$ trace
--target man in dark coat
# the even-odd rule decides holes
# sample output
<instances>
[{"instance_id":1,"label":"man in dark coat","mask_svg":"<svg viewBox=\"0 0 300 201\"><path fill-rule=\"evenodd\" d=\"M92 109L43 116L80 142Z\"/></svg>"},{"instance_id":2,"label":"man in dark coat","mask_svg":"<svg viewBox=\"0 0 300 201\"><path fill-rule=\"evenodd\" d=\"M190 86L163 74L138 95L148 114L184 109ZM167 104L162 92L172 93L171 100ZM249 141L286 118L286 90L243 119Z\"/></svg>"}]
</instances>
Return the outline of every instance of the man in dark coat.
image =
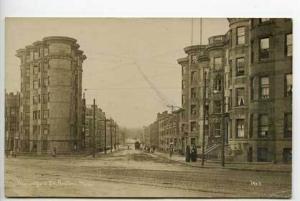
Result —
<instances>
[{"instance_id":1,"label":"man in dark coat","mask_svg":"<svg viewBox=\"0 0 300 201\"><path fill-rule=\"evenodd\" d=\"M197 149L195 145L193 145L191 151L191 160L192 162L196 162L197 160Z\"/></svg>"},{"instance_id":2,"label":"man in dark coat","mask_svg":"<svg viewBox=\"0 0 300 201\"><path fill-rule=\"evenodd\" d=\"M190 162L190 147L188 144L186 147L186 152L185 156L186 158L186 162Z\"/></svg>"}]
</instances>

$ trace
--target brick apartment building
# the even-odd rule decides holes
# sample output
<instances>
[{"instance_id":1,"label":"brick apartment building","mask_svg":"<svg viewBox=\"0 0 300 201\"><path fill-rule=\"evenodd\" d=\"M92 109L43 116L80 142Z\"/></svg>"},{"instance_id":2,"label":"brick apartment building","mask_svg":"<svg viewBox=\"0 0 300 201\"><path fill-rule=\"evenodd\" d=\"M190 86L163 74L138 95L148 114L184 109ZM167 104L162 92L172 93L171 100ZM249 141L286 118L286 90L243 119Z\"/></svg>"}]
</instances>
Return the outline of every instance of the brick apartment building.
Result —
<instances>
[{"instance_id":1,"label":"brick apartment building","mask_svg":"<svg viewBox=\"0 0 300 201\"><path fill-rule=\"evenodd\" d=\"M183 48L187 56L177 60L182 68L182 94L183 120L181 124L181 136L186 139L185 144L195 144L201 148L203 133L205 134L206 147L215 146L216 155L220 150L220 145L223 135L226 145L226 156L228 160L242 161L275 162L291 162L292 138L292 21L288 19L281 19L259 18L255 19L243 18L230 18L229 23L229 29L226 34L210 37L207 45L196 45Z\"/></svg>"}]
</instances>

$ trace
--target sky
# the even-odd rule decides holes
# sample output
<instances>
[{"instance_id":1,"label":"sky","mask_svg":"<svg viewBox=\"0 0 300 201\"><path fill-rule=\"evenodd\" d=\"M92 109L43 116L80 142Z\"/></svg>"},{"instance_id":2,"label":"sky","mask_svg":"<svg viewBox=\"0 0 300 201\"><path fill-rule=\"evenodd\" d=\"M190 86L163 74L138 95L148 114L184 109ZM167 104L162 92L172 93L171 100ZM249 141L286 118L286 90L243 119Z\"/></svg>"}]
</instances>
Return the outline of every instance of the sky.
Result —
<instances>
[{"instance_id":1,"label":"sky","mask_svg":"<svg viewBox=\"0 0 300 201\"><path fill-rule=\"evenodd\" d=\"M178 58L186 57L183 48L190 45L197 45L200 41L200 19L180 18L6 18L5 36L6 92L13 92L20 91L20 60L15 56L16 50L30 44L47 36L66 36L75 38L87 57L83 64L83 86L88 105L95 98L97 104L101 107L108 117L115 119L120 126L124 126L129 128L147 126L155 120L157 113L168 110L167 104L181 106L181 66L176 62ZM228 22L226 18L205 18L202 22L202 40L205 45L208 41L208 37L226 33L228 29Z\"/></svg>"}]
</instances>

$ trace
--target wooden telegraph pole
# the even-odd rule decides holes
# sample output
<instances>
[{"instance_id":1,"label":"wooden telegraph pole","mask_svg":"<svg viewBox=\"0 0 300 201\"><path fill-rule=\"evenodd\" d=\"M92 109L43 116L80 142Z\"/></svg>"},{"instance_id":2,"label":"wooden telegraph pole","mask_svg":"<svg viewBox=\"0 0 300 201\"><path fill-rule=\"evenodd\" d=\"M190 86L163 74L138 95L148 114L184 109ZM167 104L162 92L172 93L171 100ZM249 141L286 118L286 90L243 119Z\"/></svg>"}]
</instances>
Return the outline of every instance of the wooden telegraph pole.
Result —
<instances>
[{"instance_id":1,"label":"wooden telegraph pole","mask_svg":"<svg viewBox=\"0 0 300 201\"><path fill-rule=\"evenodd\" d=\"M95 140L96 142L95 137L96 128L95 121L95 108L96 110L95 103L95 99L93 99L93 158L95 158Z\"/></svg>"},{"instance_id":2,"label":"wooden telegraph pole","mask_svg":"<svg viewBox=\"0 0 300 201\"><path fill-rule=\"evenodd\" d=\"M221 149L222 147L221 154L221 164L223 168L225 165L225 99L224 101L225 97L225 85L224 87L225 81L225 70L223 66L222 86L222 108L221 106L222 110L222 144Z\"/></svg>"},{"instance_id":3,"label":"wooden telegraph pole","mask_svg":"<svg viewBox=\"0 0 300 201\"><path fill-rule=\"evenodd\" d=\"M110 146L111 144L110 150L112 154L112 147L113 149L112 144L112 138L113 140L112 135L112 124L113 122L111 118L110 121Z\"/></svg>"},{"instance_id":4,"label":"wooden telegraph pole","mask_svg":"<svg viewBox=\"0 0 300 201\"><path fill-rule=\"evenodd\" d=\"M203 76L204 81L203 96L203 124L202 141L202 158L201 165L204 166L205 154L205 134L206 129L205 125L206 121L206 73L204 69L203 70L203 74L204 78Z\"/></svg>"}]
</instances>

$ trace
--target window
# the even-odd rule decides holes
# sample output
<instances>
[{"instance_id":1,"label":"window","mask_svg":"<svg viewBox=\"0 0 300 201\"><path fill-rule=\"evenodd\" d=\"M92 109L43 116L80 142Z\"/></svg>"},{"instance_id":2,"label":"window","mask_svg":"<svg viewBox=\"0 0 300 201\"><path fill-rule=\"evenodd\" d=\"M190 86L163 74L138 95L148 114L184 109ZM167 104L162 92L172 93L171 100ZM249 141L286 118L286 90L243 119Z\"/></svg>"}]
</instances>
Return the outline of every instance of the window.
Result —
<instances>
[{"instance_id":1,"label":"window","mask_svg":"<svg viewBox=\"0 0 300 201\"><path fill-rule=\"evenodd\" d=\"M26 51L26 60L30 60L30 51Z\"/></svg>"},{"instance_id":2,"label":"window","mask_svg":"<svg viewBox=\"0 0 300 201\"><path fill-rule=\"evenodd\" d=\"M268 135L269 128L268 115L262 114L264 115L260 115L259 118L259 124L258 133L259 131L258 136L261 137L267 137Z\"/></svg>"},{"instance_id":3,"label":"window","mask_svg":"<svg viewBox=\"0 0 300 201\"><path fill-rule=\"evenodd\" d=\"M197 76L196 72L197 73L196 71L192 71L191 74L191 82L195 82L197 79L196 74Z\"/></svg>"},{"instance_id":4,"label":"window","mask_svg":"<svg viewBox=\"0 0 300 201\"><path fill-rule=\"evenodd\" d=\"M40 56L38 51L34 51L34 59L38 59L39 57Z\"/></svg>"},{"instance_id":5,"label":"window","mask_svg":"<svg viewBox=\"0 0 300 201\"><path fill-rule=\"evenodd\" d=\"M44 87L48 86L49 82L49 77L45 77L43 80L43 85Z\"/></svg>"},{"instance_id":6,"label":"window","mask_svg":"<svg viewBox=\"0 0 300 201\"><path fill-rule=\"evenodd\" d=\"M39 51L39 55L42 56L43 54L43 48L40 48Z\"/></svg>"},{"instance_id":7,"label":"window","mask_svg":"<svg viewBox=\"0 0 300 201\"><path fill-rule=\"evenodd\" d=\"M214 69L216 70L220 70L222 67L222 58L220 57L214 57L214 58L213 62L214 60L213 66L214 64Z\"/></svg>"},{"instance_id":8,"label":"window","mask_svg":"<svg viewBox=\"0 0 300 201\"><path fill-rule=\"evenodd\" d=\"M38 116L37 111L33 111L33 120L35 120L38 118L37 114Z\"/></svg>"},{"instance_id":9,"label":"window","mask_svg":"<svg viewBox=\"0 0 300 201\"><path fill-rule=\"evenodd\" d=\"M45 119L49 118L49 110L44 110L43 113L43 119Z\"/></svg>"},{"instance_id":10,"label":"window","mask_svg":"<svg viewBox=\"0 0 300 201\"><path fill-rule=\"evenodd\" d=\"M257 161L260 162L267 162L268 160L268 148L262 147L258 147L257 150Z\"/></svg>"},{"instance_id":11,"label":"window","mask_svg":"<svg viewBox=\"0 0 300 201\"><path fill-rule=\"evenodd\" d=\"M191 127L191 130L192 132L197 130L196 123L195 121L194 121L190 123Z\"/></svg>"},{"instance_id":12,"label":"window","mask_svg":"<svg viewBox=\"0 0 300 201\"><path fill-rule=\"evenodd\" d=\"M237 88L236 91L236 104L237 106L241 106L245 105L244 94L244 88Z\"/></svg>"},{"instance_id":13,"label":"window","mask_svg":"<svg viewBox=\"0 0 300 201\"><path fill-rule=\"evenodd\" d=\"M38 89L39 87L39 81L38 80L34 80L33 83L33 89Z\"/></svg>"},{"instance_id":14,"label":"window","mask_svg":"<svg viewBox=\"0 0 300 201\"><path fill-rule=\"evenodd\" d=\"M286 55L288 56L292 56L292 51L293 47L292 38L293 35L291 34L287 34L286 37Z\"/></svg>"},{"instance_id":15,"label":"window","mask_svg":"<svg viewBox=\"0 0 300 201\"><path fill-rule=\"evenodd\" d=\"M265 22L270 21L270 18L260 18L260 22L262 23Z\"/></svg>"},{"instance_id":16,"label":"window","mask_svg":"<svg viewBox=\"0 0 300 201\"><path fill-rule=\"evenodd\" d=\"M44 48L44 56L48 56L49 52L49 49L48 48Z\"/></svg>"},{"instance_id":17,"label":"window","mask_svg":"<svg viewBox=\"0 0 300 201\"><path fill-rule=\"evenodd\" d=\"M250 123L249 128L249 137L252 138L253 134L253 114L250 114L250 121L249 125Z\"/></svg>"},{"instance_id":18,"label":"window","mask_svg":"<svg viewBox=\"0 0 300 201\"><path fill-rule=\"evenodd\" d=\"M293 86L292 74L287 74L285 78L285 96L292 96L292 84Z\"/></svg>"},{"instance_id":19,"label":"window","mask_svg":"<svg viewBox=\"0 0 300 201\"><path fill-rule=\"evenodd\" d=\"M269 38L262 38L264 39L260 39L260 49L259 56L260 54L260 59L265 59L269 58Z\"/></svg>"},{"instance_id":20,"label":"window","mask_svg":"<svg viewBox=\"0 0 300 201\"><path fill-rule=\"evenodd\" d=\"M196 64L197 62L197 56L196 55L192 55L191 58L191 62L192 64Z\"/></svg>"},{"instance_id":21,"label":"window","mask_svg":"<svg viewBox=\"0 0 300 201\"><path fill-rule=\"evenodd\" d=\"M42 101L44 104L48 102L48 94L43 94L42 97Z\"/></svg>"},{"instance_id":22,"label":"window","mask_svg":"<svg viewBox=\"0 0 300 201\"><path fill-rule=\"evenodd\" d=\"M197 98L196 89L197 88L191 88L191 98Z\"/></svg>"},{"instance_id":23,"label":"window","mask_svg":"<svg viewBox=\"0 0 300 201\"><path fill-rule=\"evenodd\" d=\"M39 97L37 96L33 96L33 104L38 104L39 102Z\"/></svg>"},{"instance_id":24,"label":"window","mask_svg":"<svg viewBox=\"0 0 300 201\"><path fill-rule=\"evenodd\" d=\"M285 113L284 116L284 137L292 137L292 113Z\"/></svg>"},{"instance_id":25,"label":"window","mask_svg":"<svg viewBox=\"0 0 300 201\"><path fill-rule=\"evenodd\" d=\"M182 66L182 74L185 74L186 72L186 66Z\"/></svg>"},{"instance_id":26,"label":"window","mask_svg":"<svg viewBox=\"0 0 300 201\"><path fill-rule=\"evenodd\" d=\"M182 105L185 105L185 95L182 95Z\"/></svg>"},{"instance_id":27,"label":"window","mask_svg":"<svg viewBox=\"0 0 300 201\"><path fill-rule=\"evenodd\" d=\"M245 61L243 57L239 58L237 58L236 61L236 74L237 76L244 75L245 67Z\"/></svg>"},{"instance_id":28,"label":"window","mask_svg":"<svg viewBox=\"0 0 300 201\"><path fill-rule=\"evenodd\" d=\"M197 115L196 105L191 105L191 115L193 116Z\"/></svg>"},{"instance_id":29,"label":"window","mask_svg":"<svg viewBox=\"0 0 300 201\"><path fill-rule=\"evenodd\" d=\"M241 138L245 136L244 127L244 119L237 119L236 122L236 136L239 138Z\"/></svg>"},{"instance_id":30,"label":"window","mask_svg":"<svg viewBox=\"0 0 300 201\"><path fill-rule=\"evenodd\" d=\"M26 68L26 76L29 77L30 75L30 68Z\"/></svg>"},{"instance_id":31,"label":"window","mask_svg":"<svg viewBox=\"0 0 300 201\"><path fill-rule=\"evenodd\" d=\"M33 72L34 74L38 74L39 70L39 66L35 65L34 67L33 65Z\"/></svg>"},{"instance_id":32,"label":"window","mask_svg":"<svg viewBox=\"0 0 300 201\"><path fill-rule=\"evenodd\" d=\"M237 45L240 45L245 44L245 27L238 27L237 30Z\"/></svg>"},{"instance_id":33,"label":"window","mask_svg":"<svg viewBox=\"0 0 300 201\"><path fill-rule=\"evenodd\" d=\"M260 80L260 90L261 94L260 94L262 99L268 99L269 97L269 78L267 77L261 77Z\"/></svg>"},{"instance_id":34,"label":"window","mask_svg":"<svg viewBox=\"0 0 300 201\"><path fill-rule=\"evenodd\" d=\"M214 101L214 103L213 107L214 105L213 109L214 113L221 113L222 111L221 105L221 101Z\"/></svg>"},{"instance_id":35,"label":"window","mask_svg":"<svg viewBox=\"0 0 300 201\"><path fill-rule=\"evenodd\" d=\"M214 136L216 137L220 137L221 135L221 125L218 121L218 123L214 123Z\"/></svg>"},{"instance_id":36,"label":"window","mask_svg":"<svg viewBox=\"0 0 300 201\"><path fill-rule=\"evenodd\" d=\"M222 90L222 81L220 77L218 76L217 76L214 81L214 92L218 92Z\"/></svg>"}]
</instances>

